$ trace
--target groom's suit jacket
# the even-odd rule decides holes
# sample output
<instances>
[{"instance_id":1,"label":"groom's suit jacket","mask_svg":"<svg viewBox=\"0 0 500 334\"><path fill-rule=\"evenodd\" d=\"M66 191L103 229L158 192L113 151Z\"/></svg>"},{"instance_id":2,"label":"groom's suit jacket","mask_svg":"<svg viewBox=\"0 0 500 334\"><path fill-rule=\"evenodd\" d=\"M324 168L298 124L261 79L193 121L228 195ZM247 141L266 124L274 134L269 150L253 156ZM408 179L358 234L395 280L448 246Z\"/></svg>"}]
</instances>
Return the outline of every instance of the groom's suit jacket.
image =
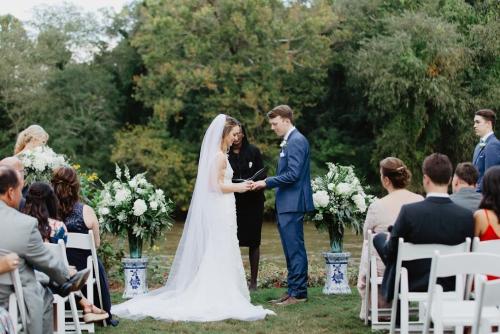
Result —
<instances>
[{"instance_id":1,"label":"groom's suit jacket","mask_svg":"<svg viewBox=\"0 0 500 334\"><path fill-rule=\"evenodd\" d=\"M290 134L280 154L276 176L267 178L265 182L268 188L276 188L276 209L278 214L290 212L306 212L313 211L314 209L310 176L310 155L309 144L306 138L295 128Z\"/></svg>"},{"instance_id":2,"label":"groom's suit jacket","mask_svg":"<svg viewBox=\"0 0 500 334\"><path fill-rule=\"evenodd\" d=\"M477 185L477 191L481 193L482 185L482 180L485 172L489 168L495 165L500 165L500 142L493 133L487 138L484 146L481 146L481 144L477 144L474 151L473 158L472 162L479 172L479 177Z\"/></svg>"}]
</instances>

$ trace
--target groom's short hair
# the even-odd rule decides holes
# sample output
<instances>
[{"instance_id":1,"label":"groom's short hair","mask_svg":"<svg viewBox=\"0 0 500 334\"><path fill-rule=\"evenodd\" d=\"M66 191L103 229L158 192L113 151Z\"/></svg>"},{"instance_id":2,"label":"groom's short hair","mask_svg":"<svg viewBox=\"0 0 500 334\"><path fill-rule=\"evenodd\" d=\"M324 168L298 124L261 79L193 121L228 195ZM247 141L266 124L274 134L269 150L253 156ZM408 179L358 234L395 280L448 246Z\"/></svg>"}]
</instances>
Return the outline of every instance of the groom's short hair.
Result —
<instances>
[{"instance_id":1,"label":"groom's short hair","mask_svg":"<svg viewBox=\"0 0 500 334\"><path fill-rule=\"evenodd\" d=\"M268 119L272 119L279 116L290 120L290 122L293 122L293 112L291 108L287 105L281 105L274 107L272 110L267 113Z\"/></svg>"}]
</instances>

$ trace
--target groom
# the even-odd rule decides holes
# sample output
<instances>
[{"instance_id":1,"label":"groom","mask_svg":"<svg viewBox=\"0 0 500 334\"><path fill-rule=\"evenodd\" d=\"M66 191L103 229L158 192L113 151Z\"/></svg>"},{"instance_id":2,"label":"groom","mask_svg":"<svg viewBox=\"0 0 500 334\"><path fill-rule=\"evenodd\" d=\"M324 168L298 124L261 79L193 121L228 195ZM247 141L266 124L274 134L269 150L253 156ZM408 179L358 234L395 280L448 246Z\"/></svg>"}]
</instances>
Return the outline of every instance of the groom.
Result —
<instances>
[{"instance_id":1,"label":"groom","mask_svg":"<svg viewBox=\"0 0 500 334\"><path fill-rule=\"evenodd\" d=\"M272 129L279 137L283 137L277 171L277 175L254 183L254 189L271 188L276 188L276 200L277 224L286 260L288 272L288 292L279 299L271 302L284 306L307 301L307 277L308 267L307 256L304 243L303 222L305 213L314 210L310 177L309 144L307 140L293 125L293 111L288 105L280 105L271 110L267 115Z\"/></svg>"}]
</instances>

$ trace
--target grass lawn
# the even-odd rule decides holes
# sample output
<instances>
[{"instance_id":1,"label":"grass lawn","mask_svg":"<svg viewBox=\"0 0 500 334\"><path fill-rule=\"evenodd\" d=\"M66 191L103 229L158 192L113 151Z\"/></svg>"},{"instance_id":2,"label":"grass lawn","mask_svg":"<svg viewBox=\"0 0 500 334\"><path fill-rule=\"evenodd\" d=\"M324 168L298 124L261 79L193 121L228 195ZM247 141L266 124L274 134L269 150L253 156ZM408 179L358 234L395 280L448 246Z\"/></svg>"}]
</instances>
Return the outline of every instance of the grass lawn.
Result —
<instances>
[{"instance_id":1,"label":"grass lawn","mask_svg":"<svg viewBox=\"0 0 500 334\"><path fill-rule=\"evenodd\" d=\"M326 296L321 293L321 288L309 288L309 302L285 307L273 307L266 301L277 298L283 294L284 289L265 289L252 293L252 303L261 304L277 312L277 316L268 316L266 320L251 322L238 321L232 320L209 323L184 323L180 322L170 323L150 319L139 321L133 321L121 319L118 327L98 328L97 333L139 333L143 334L152 333L209 333L213 334L226 333L278 334L323 333L371 333L370 328L365 326L363 322L358 318L359 313L360 301L357 291L353 288L353 294L345 296ZM121 300L121 293L117 292L112 294L113 302L118 304Z\"/></svg>"}]
</instances>

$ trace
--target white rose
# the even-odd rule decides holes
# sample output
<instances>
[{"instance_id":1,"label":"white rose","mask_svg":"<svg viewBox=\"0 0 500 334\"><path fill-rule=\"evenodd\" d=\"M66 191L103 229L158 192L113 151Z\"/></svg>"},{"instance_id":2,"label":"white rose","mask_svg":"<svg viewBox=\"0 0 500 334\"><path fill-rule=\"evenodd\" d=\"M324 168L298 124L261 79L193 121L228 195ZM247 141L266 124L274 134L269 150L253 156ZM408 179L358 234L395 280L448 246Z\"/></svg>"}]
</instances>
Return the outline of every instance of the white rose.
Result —
<instances>
[{"instance_id":1,"label":"white rose","mask_svg":"<svg viewBox=\"0 0 500 334\"><path fill-rule=\"evenodd\" d=\"M320 208L325 207L329 204L329 200L330 200L327 192L322 190L323 191L319 191L313 194L313 198L314 206Z\"/></svg>"},{"instance_id":2,"label":"white rose","mask_svg":"<svg viewBox=\"0 0 500 334\"><path fill-rule=\"evenodd\" d=\"M338 193L341 194L346 194L350 193L352 189L350 185L347 183L339 183L336 188Z\"/></svg>"},{"instance_id":3,"label":"white rose","mask_svg":"<svg viewBox=\"0 0 500 334\"><path fill-rule=\"evenodd\" d=\"M352 200L353 200L357 207L360 212L365 212L367 208L366 205L365 199L359 194L355 194L357 195L352 196Z\"/></svg>"},{"instance_id":4,"label":"white rose","mask_svg":"<svg viewBox=\"0 0 500 334\"><path fill-rule=\"evenodd\" d=\"M147 208L147 206L144 200L140 199L139 199L134 202L133 210L134 210L133 214L136 216L140 216L142 215L146 212Z\"/></svg>"},{"instance_id":5,"label":"white rose","mask_svg":"<svg viewBox=\"0 0 500 334\"><path fill-rule=\"evenodd\" d=\"M99 212L101 216L104 216L109 214L110 212L109 208L105 207L103 207L99 209Z\"/></svg>"}]
</instances>

